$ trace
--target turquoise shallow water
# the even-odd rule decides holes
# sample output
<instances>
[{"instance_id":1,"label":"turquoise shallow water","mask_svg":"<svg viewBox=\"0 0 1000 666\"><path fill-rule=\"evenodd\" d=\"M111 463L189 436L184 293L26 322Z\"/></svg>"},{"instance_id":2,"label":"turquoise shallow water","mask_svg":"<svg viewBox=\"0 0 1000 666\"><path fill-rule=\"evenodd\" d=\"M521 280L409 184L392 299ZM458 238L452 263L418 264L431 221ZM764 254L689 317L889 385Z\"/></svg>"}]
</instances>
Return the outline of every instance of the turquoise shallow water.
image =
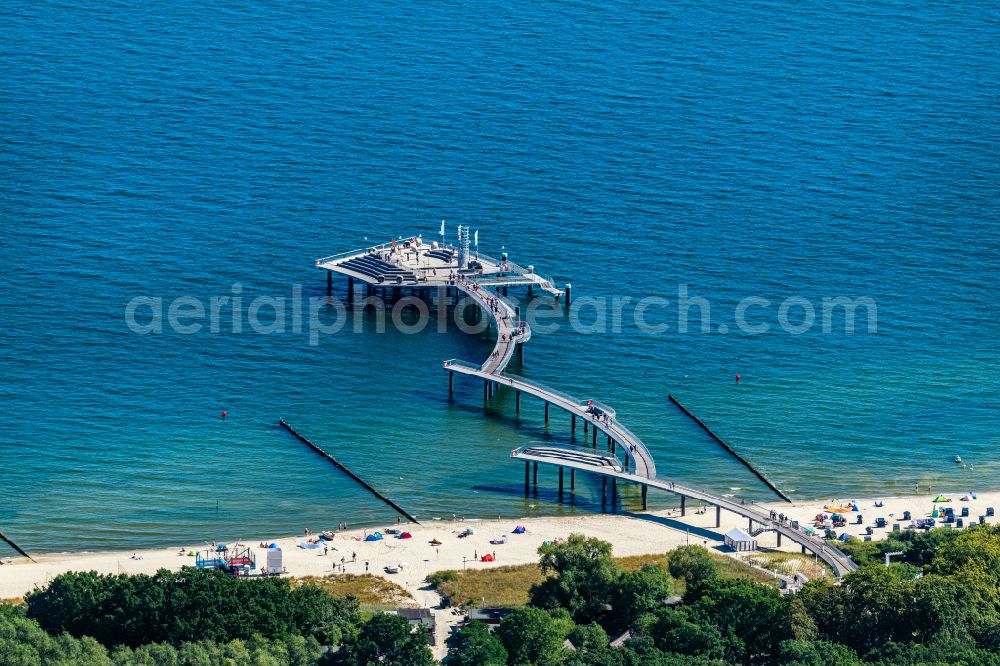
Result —
<instances>
[{"instance_id":1,"label":"turquoise shallow water","mask_svg":"<svg viewBox=\"0 0 1000 666\"><path fill-rule=\"evenodd\" d=\"M506 457L511 448L545 438L565 442L566 418L543 424L541 406L527 400L520 421L503 391L483 414L480 385L462 380L451 404L440 361L455 356L477 361L490 352L488 339L458 333L378 334L370 322L309 345L306 332L134 335L125 324L124 308L132 297L227 296L239 282L246 302L257 296L323 295L325 285L313 259L398 233L434 235L442 218L479 227L483 252L500 252L573 285L576 298L676 296L678 283L711 301L711 332L644 334L627 318L620 332L537 334L527 348L523 374L608 403L653 450L660 475L764 499L768 492L665 401L672 392L788 490L801 497L904 492L916 481L959 489L1000 487L1000 359L995 304L1000 242L996 39L1000 21L988 2L926 7L894 1L810 7L775 1L723 6L655 3L628 9L587 2L429 6L225 3L195 10L158 2L140 9L97 3L14 3L0 55L0 309L0 398L5 418L0 433L0 529L35 551L129 547L299 532L302 528L390 521L395 515L275 426L282 415L419 517L594 511L594 483L583 478L574 506L553 503L554 471L538 499L521 496L522 470ZM785 333L775 322L777 304L787 297L872 297L879 311L877 333ZM751 294L773 302L748 318L773 325L765 335L746 335L733 326L736 303ZM977 465L973 476L950 463L956 452Z\"/></svg>"}]
</instances>

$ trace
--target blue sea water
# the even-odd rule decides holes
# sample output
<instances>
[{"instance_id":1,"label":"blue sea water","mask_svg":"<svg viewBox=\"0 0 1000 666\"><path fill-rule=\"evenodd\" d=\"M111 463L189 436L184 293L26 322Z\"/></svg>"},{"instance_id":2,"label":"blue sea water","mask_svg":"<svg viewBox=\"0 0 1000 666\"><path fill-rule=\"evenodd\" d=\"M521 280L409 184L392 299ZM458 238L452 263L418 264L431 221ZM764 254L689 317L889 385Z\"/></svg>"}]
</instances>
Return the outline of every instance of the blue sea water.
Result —
<instances>
[{"instance_id":1,"label":"blue sea water","mask_svg":"<svg viewBox=\"0 0 1000 666\"><path fill-rule=\"evenodd\" d=\"M645 3L552 2L522 3L102 3L8 2L0 51L0 401L0 530L35 551L162 545L301 532L302 527L391 522L396 515L275 425L282 416L420 518L599 511L599 484L581 478L573 503L555 503L553 470L543 470L540 496L524 498L522 469L508 459L510 449L534 441L568 442L567 416L543 423L541 405L526 399L519 419L502 389L484 412L479 384L460 380L450 403L443 358L484 359L493 343L461 332L379 333L370 319L310 346L307 331L259 335L250 330L136 335L125 325L125 306L134 297L225 296L290 298L297 284L306 299L326 293L316 258L401 234L435 237L441 219L479 229L481 247L571 283L585 323L595 316L586 299L662 296L676 304L678 284L711 303L711 333L677 331L674 307L655 310L672 330L651 336L627 317L620 331L563 330L533 337L520 373L610 404L653 451L660 475L765 500L768 491L665 400L672 392L795 497L903 493L918 482L953 489L1000 487L1000 357L996 311L1000 211L998 11L994 3L845 2ZM818 306L823 297L869 297L877 303L877 333L812 330L793 336L776 324L777 304L797 295ZM767 334L747 334L735 327L734 308L747 295L771 300L747 318L772 324ZM950 462L955 453L976 465L970 474Z\"/></svg>"}]
</instances>

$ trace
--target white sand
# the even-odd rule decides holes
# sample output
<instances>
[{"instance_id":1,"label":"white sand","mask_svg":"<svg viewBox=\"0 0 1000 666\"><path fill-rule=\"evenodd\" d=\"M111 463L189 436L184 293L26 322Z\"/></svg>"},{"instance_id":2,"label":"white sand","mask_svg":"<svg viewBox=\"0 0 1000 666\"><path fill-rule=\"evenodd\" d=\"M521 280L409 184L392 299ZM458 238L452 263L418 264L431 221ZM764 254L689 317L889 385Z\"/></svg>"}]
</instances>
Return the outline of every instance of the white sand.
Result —
<instances>
[{"instance_id":1,"label":"white sand","mask_svg":"<svg viewBox=\"0 0 1000 666\"><path fill-rule=\"evenodd\" d=\"M515 518L456 521L434 521L421 525L389 525L413 533L413 539L403 540L388 536L380 542L363 542L363 535L374 530L353 529L339 534L329 543L329 554L295 547L306 538L248 539L242 543L254 546L263 541L279 543L284 553L284 562L289 575L297 576L329 574L346 557L346 573L365 573L365 561L369 562L369 572L392 579L412 590L418 588L429 573L444 569L483 568L538 561L537 549L543 541L566 537L576 532L610 541L617 556L665 552L686 542L720 548L723 533L735 525L747 529L746 519L723 511L721 528L714 528L715 508L699 515L697 507L688 506L687 517L680 518L677 511L584 515L565 517ZM93 571L104 573L152 573L161 568L175 570L184 565L194 565L194 558L178 556L179 546L172 548L136 551L35 555L36 564L24 558L5 559L0 569L0 598L18 597L65 571ZM875 530L874 539L883 538L894 522L901 522L903 510L911 510L913 518L928 517L934 505L931 496L925 494L884 499L884 508L876 509L872 498L858 500L866 525L849 524L845 530L860 537L877 517L885 517L889 527ZM773 503L764 505L808 523L831 501L816 500L793 504ZM948 494L957 513L967 506L971 514L966 526L984 512L987 506L1000 507L1000 492L978 494L978 499L970 502L960 501L961 494ZM409 563L400 574L384 574L383 567L404 562ZM758 539L762 548L774 547L774 533L766 533ZM488 552L497 554L496 563L483 563L474 559ZM491 538L508 533L508 543L501 545L489 544ZM460 540L458 533L470 526L476 528L476 534ZM517 535L511 532L518 523L527 527L527 534ZM265 562L264 549L254 548L259 566ZM205 543L184 545L188 551L207 548ZM793 551L798 547L784 539L782 550ZM435 536L444 543L438 548L429 544ZM351 562L352 553L357 553L357 562ZM856 514L847 515L851 522Z\"/></svg>"},{"instance_id":2,"label":"white sand","mask_svg":"<svg viewBox=\"0 0 1000 666\"><path fill-rule=\"evenodd\" d=\"M403 540L388 535L383 541L365 542L362 537L373 530L352 529L338 534L327 544L330 552L297 548L307 537L244 540L244 544L254 546L259 567L266 561L264 550L256 547L260 542L277 542L283 551L285 568L290 576L324 575L333 573L344 557L344 572L354 574L371 573L393 580L407 589L422 606L438 607L441 598L424 582L430 573L445 569L484 568L536 562L541 542L579 533L609 541L618 556L659 553L687 543L704 545L725 552L722 535L735 525L747 530L747 520L723 510L721 527L716 530L714 507L700 514L697 506L688 506L687 516L680 519L678 511L584 515L565 517L511 518L439 522L435 520L423 525L402 524L388 526L411 532L414 538ZM102 573L152 573L162 568L176 570L185 565L194 565L194 557L177 555L181 545L166 549L97 553L75 553L36 555L34 564L25 558L7 559L0 569L0 598L19 597L66 571L96 571ZM910 510L914 519L930 516L933 496L923 494L882 499L884 507L875 509L875 498L858 499L865 523L836 530L861 536L878 516L886 519L888 527L874 530L873 539L884 538L895 522L902 522L902 511ZM773 503L764 505L808 524L832 499L795 503ZM1000 492L978 494L978 499L969 502L959 501L963 494L946 494L954 500L950 504L959 515L963 506L971 510L965 525L977 520L987 506L1000 507ZM758 539L761 549L775 548L775 533L764 533ZM387 574L383 567L406 563L400 574ZM461 539L457 535L467 527L475 527L477 534ZM476 559L487 553L496 553L496 562L485 563ZM800 547L786 539L781 550L796 552ZM490 539L507 533L507 544L493 545ZM515 525L525 525L527 533L519 535L511 533ZM186 550L204 550L208 544L186 544ZM443 542L438 548L429 543L434 537ZM842 498L836 506L846 506L848 500ZM848 520L853 523L857 513L849 513Z\"/></svg>"}]
</instances>

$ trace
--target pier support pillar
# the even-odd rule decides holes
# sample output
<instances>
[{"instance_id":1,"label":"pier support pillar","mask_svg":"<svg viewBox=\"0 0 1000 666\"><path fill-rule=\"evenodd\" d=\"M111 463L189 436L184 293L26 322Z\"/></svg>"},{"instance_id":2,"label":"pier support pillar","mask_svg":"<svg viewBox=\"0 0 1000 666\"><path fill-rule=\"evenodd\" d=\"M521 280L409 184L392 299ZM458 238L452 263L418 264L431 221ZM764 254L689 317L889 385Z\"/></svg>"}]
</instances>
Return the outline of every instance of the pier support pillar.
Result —
<instances>
[{"instance_id":1,"label":"pier support pillar","mask_svg":"<svg viewBox=\"0 0 1000 666\"><path fill-rule=\"evenodd\" d=\"M489 382L488 380L484 380L483 390L483 394L484 402L488 401L489 397Z\"/></svg>"},{"instance_id":2,"label":"pier support pillar","mask_svg":"<svg viewBox=\"0 0 1000 666\"><path fill-rule=\"evenodd\" d=\"M601 489L602 497L602 508L606 504L607 496L607 477L602 475Z\"/></svg>"},{"instance_id":3,"label":"pier support pillar","mask_svg":"<svg viewBox=\"0 0 1000 666\"><path fill-rule=\"evenodd\" d=\"M584 419L584 437L586 437L588 433L589 426L589 422L588 421Z\"/></svg>"},{"instance_id":4,"label":"pier support pillar","mask_svg":"<svg viewBox=\"0 0 1000 666\"><path fill-rule=\"evenodd\" d=\"M533 296L533 285L529 284L527 288L527 296L530 300Z\"/></svg>"},{"instance_id":5,"label":"pier support pillar","mask_svg":"<svg viewBox=\"0 0 1000 666\"><path fill-rule=\"evenodd\" d=\"M525 477L524 475L525 492L526 496L529 492L530 488L530 461L525 461Z\"/></svg>"},{"instance_id":6,"label":"pier support pillar","mask_svg":"<svg viewBox=\"0 0 1000 666\"><path fill-rule=\"evenodd\" d=\"M803 546L802 544L801 549L802 554L806 554L808 552L804 544Z\"/></svg>"},{"instance_id":7,"label":"pier support pillar","mask_svg":"<svg viewBox=\"0 0 1000 666\"><path fill-rule=\"evenodd\" d=\"M607 446L609 451L614 452L615 450L614 441L613 441L611 436L609 434L607 437Z\"/></svg>"},{"instance_id":8,"label":"pier support pillar","mask_svg":"<svg viewBox=\"0 0 1000 666\"><path fill-rule=\"evenodd\" d=\"M644 511L647 510L647 497L648 487L646 484L642 484L641 489L642 510Z\"/></svg>"},{"instance_id":9,"label":"pier support pillar","mask_svg":"<svg viewBox=\"0 0 1000 666\"><path fill-rule=\"evenodd\" d=\"M575 468L570 468L570 488L571 490L575 490Z\"/></svg>"},{"instance_id":10,"label":"pier support pillar","mask_svg":"<svg viewBox=\"0 0 1000 666\"><path fill-rule=\"evenodd\" d=\"M399 287L393 287L392 290L392 297L393 301L397 301L400 300L401 296L401 288Z\"/></svg>"},{"instance_id":11,"label":"pier support pillar","mask_svg":"<svg viewBox=\"0 0 1000 666\"><path fill-rule=\"evenodd\" d=\"M575 414L571 414L571 436L575 436L576 428L576 416Z\"/></svg>"},{"instance_id":12,"label":"pier support pillar","mask_svg":"<svg viewBox=\"0 0 1000 666\"><path fill-rule=\"evenodd\" d=\"M366 287L365 292L366 294L366 298L373 296L375 293L375 288L372 284L368 283L366 283Z\"/></svg>"},{"instance_id":13,"label":"pier support pillar","mask_svg":"<svg viewBox=\"0 0 1000 666\"><path fill-rule=\"evenodd\" d=\"M715 526L717 529L721 527L721 507L717 505L715 508L716 510L716 522Z\"/></svg>"},{"instance_id":14,"label":"pier support pillar","mask_svg":"<svg viewBox=\"0 0 1000 666\"><path fill-rule=\"evenodd\" d=\"M597 431L596 425L592 430L592 447L596 449Z\"/></svg>"},{"instance_id":15,"label":"pier support pillar","mask_svg":"<svg viewBox=\"0 0 1000 666\"><path fill-rule=\"evenodd\" d=\"M549 408L550 406L548 402L545 402L544 411L544 420L547 424L549 421Z\"/></svg>"},{"instance_id":16,"label":"pier support pillar","mask_svg":"<svg viewBox=\"0 0 1000 666\"><path fill-rule=\"evenodd\" d=\"M611 501L613 510L617 504L617 481L616 477L611 477Z\"/></svg>"},{"instance_id":17,"label":"pier support pillar","mask_svg":"<svg viewBox=\"0 0 1000 666\"><path fill-rule=\"evenodd\" d=\"M559 495L561 500L564 490L564 468L561 466L559 466Z\"/></svg>"},{"instance_id":18,"label":"pier support pillar","mask_svg":"<svg viewBox=\"0 0 1000 666\"><path fill-rule=\"evenodd\" d=\"M538 463L534 461L533 466L533 485L537 490L538 476Z\"/></svg>"},{"instance_id":19,"label":"pier support pillar","mask_svg":"<svg viewBox=\"0 0 1000 666\"><path fill-rule=\"evenodd\" d=\"M753 521L752 519L748 519L748 533L753 531Z\"/></svg>"},{"instance_id":20,"label":"pier support pillar","mask_svg":"<svg viewBox=\"0 0 1000 666\"><path fill-rule=\"evenodd\" d=\"M777 547L780 548L782 544L782 534L779 532L777 532Z\"/></svg>"},{"instance_id":21,"label":"pier support pillar","mask_svg":"<svg viewBox=\"0 0 1000 666\"><path fill-rule=\"evenodd\" d=\"M565 288L565 308L569 308L571 304L571 298L572 286L570 283L566 283Z\"/></svg>"},{"instance_id":22,"label":"pier support pillar","mask_svg":"<svg viewBox=\"0 0 1000 666\"><path fill-rule=\"evenodd\" d=\"M517 345L519 363L523 365L524 359L524 345L525 344L521 343Z\"/></svg>"},{"instance_id":23,"label":"pier support pillar","mask_svg":"<svg viewBox=\"0 0 1000 666\"><path fill-rule=\"evenodd\" d=\"M502 289L502 294L505 298L508 294L508 287L506 286L505 285Z\"/></svg>"},{"instance_id":24,"label":"pier support pillar","mask_svg":"<svg viewBox=\"0 0 1000 666\"><path fill-rule=\"evenodd\" d=\"M686 498L683 494L680 497L680 514L683 518L686 514Z\"/></svg>"},{"instance_id":25,"label":"pier support pillar","mask_svg":"<svg viewBox=\"0 0 1000 666\"><path fill-rule=\"evenodd\" d=\"M624 466L626 470L628 469L629 465L629 456L627 452L624 455Z\"/></svg>"},{"instance_id":26,"label":"pier support pillar","mask_svg":"<svg viewBox=\"0 0 1000 666\"><path fill-rule=\"evenodd\" d=\"M453 397L454 393L454 371L449 371L449 398Z\"/></svg>"},{"instance_id":27,"label":"pier support pillar","mask_svg":"<svg viewBox=\"0 0 1000 666\"><path fill-rule=\"evenodd\" d=\"M347 305L353 305L354 299L354 290L355 292L354 278L349 276L347 282Z\"/></svg>"},{"instance_id":28,"label":"pier support pillar","mask_svg":"<svg viewBox=\"0 0 1000 666\"><path fill-rule=\"evenodd\" d=\"M515 396L515 409L518 414L520 412L521 396L521 391L517 389Z\"/></svg>"},{"instance_id":29,"label":"pier support pillar","mask_svg":"<svg viewBox=\"0 0 1000 666\"><path fill-rule=\"evenodd\" d=\"M333 271L328 270L327 275L327 295L332 295L332 283Z\"/></svg>"}]
</instances>

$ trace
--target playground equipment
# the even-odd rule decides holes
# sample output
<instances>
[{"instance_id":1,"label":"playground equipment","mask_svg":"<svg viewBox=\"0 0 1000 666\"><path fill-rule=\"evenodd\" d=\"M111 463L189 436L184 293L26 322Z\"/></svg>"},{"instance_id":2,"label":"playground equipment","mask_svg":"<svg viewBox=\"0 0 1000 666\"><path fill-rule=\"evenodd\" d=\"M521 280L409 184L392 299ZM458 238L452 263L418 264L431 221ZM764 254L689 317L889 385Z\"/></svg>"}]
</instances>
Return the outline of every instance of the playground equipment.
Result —
<instances>
[{"instance_id":1,"label":"playground equipment","mask_svg":"<svg viewBox=\"0 0 1000 666\"><path fill-rule=\"evenodd\" d=\"M249 547L243 547L238 544L231 548L221 543L215 547L196 553L196 567L200 569L215 569L234 576L249 576L256 568L256 560L253 550Z\"/></svg>"}]
</instances>

